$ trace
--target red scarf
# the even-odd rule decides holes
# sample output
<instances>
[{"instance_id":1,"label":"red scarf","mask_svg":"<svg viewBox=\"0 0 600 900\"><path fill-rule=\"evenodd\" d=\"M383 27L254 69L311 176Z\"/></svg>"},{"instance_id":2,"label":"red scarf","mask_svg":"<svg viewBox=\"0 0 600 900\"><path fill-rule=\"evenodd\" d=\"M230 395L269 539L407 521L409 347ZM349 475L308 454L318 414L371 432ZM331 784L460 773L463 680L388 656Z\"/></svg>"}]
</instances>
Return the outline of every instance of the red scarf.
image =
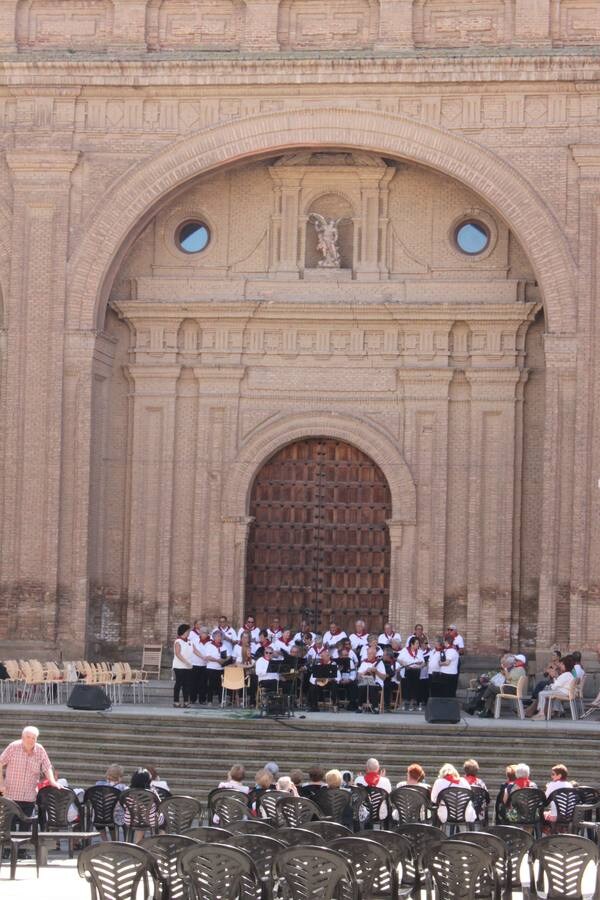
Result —
<instances>
[{"instance_id":1,"label":"red scarf","mask_svg":"<svg viewBox=\"0 0 600 900\"><path fill-rule=\"evenodd\" d=\"M443 778L452 784L457 785L460 783L460 778L452 775L447 775Z\"/></svg>"},{"instance_id":2,"label":"red scarf","mask_svg":"<svg viewBox=\"0 0 600 900\"><path fill-rule=\"evenodd\" d=\"M531 783L529 779L530 778L522 777L514 780L514 786L516 789L520 789L529 787Z\"/></svg>"},{"instance_id":3,"label":"red scarf","mask_svg":"<svg viewBox=\"0 0 600 900\"><path fill-rule=\"evenodd\" d=\"M380 776L378 772L368 772L365 776L365 780L366 784L370 787L376 787L380 780Z\"/></svg>"}]
</instances>

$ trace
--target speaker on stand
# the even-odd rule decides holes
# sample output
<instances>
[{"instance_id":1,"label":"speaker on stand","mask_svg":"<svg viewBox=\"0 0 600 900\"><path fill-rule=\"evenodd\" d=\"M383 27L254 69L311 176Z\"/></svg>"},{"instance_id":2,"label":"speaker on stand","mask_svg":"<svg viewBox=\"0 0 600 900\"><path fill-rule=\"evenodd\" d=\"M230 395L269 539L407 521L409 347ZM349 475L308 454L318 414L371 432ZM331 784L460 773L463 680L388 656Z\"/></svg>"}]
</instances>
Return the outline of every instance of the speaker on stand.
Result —
<instances>
[{"instance_id":1,"label":"speaker on stand","mask_svg":"<svg viewBox=\"0 0 600 900\"><path fill-rule=\"evenodd\" d=\"M111 706L111 702L105 691L99 685L94 685L76 684L73 688L67 702L67 706L76 710L89 710L100 711L109 709Z\"/></svg>"}]
</instances>

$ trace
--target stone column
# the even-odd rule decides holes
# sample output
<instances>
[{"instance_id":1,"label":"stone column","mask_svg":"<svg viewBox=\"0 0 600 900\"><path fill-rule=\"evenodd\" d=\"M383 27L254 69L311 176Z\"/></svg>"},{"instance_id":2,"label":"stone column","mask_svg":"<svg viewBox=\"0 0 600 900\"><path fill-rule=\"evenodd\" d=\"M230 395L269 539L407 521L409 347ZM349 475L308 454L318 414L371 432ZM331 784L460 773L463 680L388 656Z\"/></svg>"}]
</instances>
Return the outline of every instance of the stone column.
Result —
<instances>
[{"instance_id":1,"label":"stone column","mask_svg":"<svg viewBox=\"0 0 600 900\"><path fill-rule=\"evenodd\" d=\"M377 40L375 44L375 50L400 49L409 49L414 47L413 30L413 0L381 0L379 10L379 28Z\"/></svg>"},{"instance_id":2,"label":"stone column","mask_svg":"<svg viewBox=\"0 0 600 900\"><path fill-rule=\"evenodd\" d=\"M0 5L0 51L5 53L10 52L14 52L16 48L15 35L16 37L16 12L18 4L18 0L4 0Z\"/></svg>"},{"instance_id":3,"label":"stone column","mask_svg":"<svg viewBox=\"0 0 600 900\"><path fill-rule=\"evenodd\" d=\"M200 366L193 369L198 382L198 461L194 517L194 547L192 579L192 609L211 620L221 612L233 617L242 601L236 594L239 589L240 575L234 573L240 566L240 537L238 513L223 509L223 491L228 468L237 453L240 384L245 372L244 366Z\"/></svg>"},{"instance_id":4,"label":"stone column","mask_svg":"<svg viewBox=\"0 0 600 900\"><path fill-rule=\"evenodd\" d=\"M466 639L473 645L478 641L482 652L494 652L498 646L507 646L510 641L515 460L516 394L521 372L517 368L494 369L471 369L464 371L471 388L471 418L469 460L469 529L468 552L467 619Z\"/></svg>"},{"instance_id":5,"label":"stone column","mask_svg":"<svg viewBox=\"0 0 600 900\"><path fill-rule=\"evenodd\" d=\"M180 365L133 365L129 369L134 391L133 404L132 448L129 462L130 474L127 642L133 645L156 641L164 642L168 637L171 539L173 507L174 449L177 380L180 374Z\"/></svg>"},{"instance_id":6,"label":"stone column","mask_svg":"<svg viewBox=\"0 0 600 900\"><path fill-rule=\"evenodd\" d=\"M6 300L6 318L8 325L4 479L6 498L1 547L5 615L0 617L12 638L31 639L32 633L51 643L55 640L62 432L63 373L66 267L69 227L69 199L72 171L78 159L78 152L19 150L6 152L13 185L13 218L10 280Z\"/></svg>"},{"instance_id":7,"label":"stone column","mask_svg":"<svg viewBox=\"0 0 600 900\"><path fill-rule=\"evenodd\" d=\"M250 51L279 50L278 33L278 20L279 4L278 0L245 0L245 18L241 49Z\"/></svg>"},{"instance_id":8,"label":"stone column","mask_svg":"<svg viewBox=\"0 0 600 900\"><path fill-rule=\"evenodd\" d=\"M222 515L224 547L223 551L226 562L223 571L222 593L223 599L223 608L234 622L242 622L244 617L245 589L246 555L250 526L255 518L247 516L232 516Z\"/></svg>"},{"instance_id":9,"label":"stone column","mask_svg":"<svg viewBox=\"0 0 600 900\"><path fill-rule=\"evenodd\" d=\"M304 260L299 260L299 207L302 176L292 168L283 168L270 167L269 172L275 183L276 187L275 194L277 202L277 209L272 219L272 239L273 243L272 266L273 270L286 278L299 276L299 268L304 268Z\"/></svg>"},{"instance_id":10,"label":"stone column","mask_svg":"<svg viewBox=\"0 0 600 900\"><path fill-rule=\"evenodd\" d=\"M566 607L568 603L571 553L573 458L575 411L577 343L575 337L547 334L544 339L546 371L543 501L543 510L541 544L542 549L538 615L537 645L539 654L547 653L549 647L557 638L557 612L559 601Z\"/></svg>"}]
</instances>

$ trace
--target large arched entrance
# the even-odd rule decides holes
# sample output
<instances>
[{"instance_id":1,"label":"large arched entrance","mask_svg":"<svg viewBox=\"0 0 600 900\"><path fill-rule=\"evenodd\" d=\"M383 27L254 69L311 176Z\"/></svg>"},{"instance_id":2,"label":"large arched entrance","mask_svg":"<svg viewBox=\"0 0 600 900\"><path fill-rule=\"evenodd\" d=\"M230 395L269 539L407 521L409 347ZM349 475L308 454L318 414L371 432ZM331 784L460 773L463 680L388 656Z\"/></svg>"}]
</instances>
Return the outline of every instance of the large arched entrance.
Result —
<instances>
[{"instance_id":1,"label":"large arched entrance","mask_svg":"<svg viewBox=\"0 0 600 900\"><path fill-rule=\"evenodd\" d=\"M333 617L342 627L350 627L357 616L364 616L370 630L379 631L388 615L390 563L389 535L386 521L391 517L391 498L389 486L380 468L361 450L343 441L325 437L310 437L287 445L270 458L259 471L253 485L250 504L252 522L248 541L245 596L246 612L255 613L259 624L265 624L275 615L294 628L306 617L314 628L325 629Z\"/></svg>"}]
</instances>

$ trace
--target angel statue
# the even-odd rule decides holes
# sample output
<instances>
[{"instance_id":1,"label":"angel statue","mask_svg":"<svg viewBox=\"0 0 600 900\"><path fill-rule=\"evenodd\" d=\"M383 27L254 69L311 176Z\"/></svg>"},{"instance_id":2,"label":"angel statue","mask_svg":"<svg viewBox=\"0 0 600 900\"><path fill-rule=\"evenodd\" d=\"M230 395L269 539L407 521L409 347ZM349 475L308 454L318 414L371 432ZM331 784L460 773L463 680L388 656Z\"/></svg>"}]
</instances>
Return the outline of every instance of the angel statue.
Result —
<instances>
[{"instance_id":1,"label":"angel statue","mask_svg":"<svg viewBox=\"0 0 600 900\"><path fill-rule=\"evenodd\" d=\"M317 250L321 252L323 258L318 263L318 267L329 268L340 268L341 263L339 249L338 245L339 237L338 225L347 220L343 218L333 219L317 213L311 213L308 218L309 222L313 223L318 237Z\"/></svg>"}]
</instances>

